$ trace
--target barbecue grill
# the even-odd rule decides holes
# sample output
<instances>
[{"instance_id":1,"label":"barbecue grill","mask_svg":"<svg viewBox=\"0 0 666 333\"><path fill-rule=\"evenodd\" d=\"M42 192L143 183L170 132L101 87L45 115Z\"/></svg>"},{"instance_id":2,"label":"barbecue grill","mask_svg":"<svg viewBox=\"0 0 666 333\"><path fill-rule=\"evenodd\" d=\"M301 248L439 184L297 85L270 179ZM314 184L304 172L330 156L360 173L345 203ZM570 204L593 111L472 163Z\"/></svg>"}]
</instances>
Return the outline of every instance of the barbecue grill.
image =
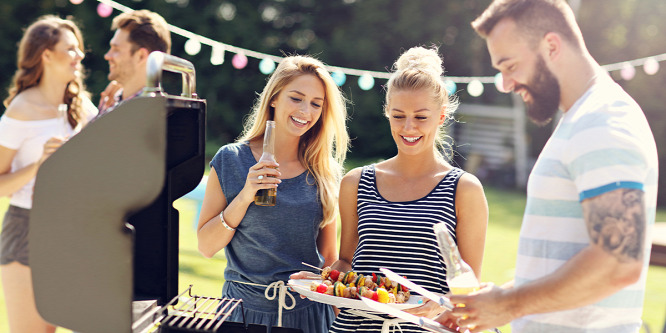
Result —
<instances>
[{"instance_id":1,"label":"barbecue grill","mask_svg":"<svg viewBox=\"0 0 666 333\"><path fill-rule=\"evenodd\" d=\"M148 60L148 83L142 95L122 103L75 135L42 165L37 176L30 225L30 256L36 304L40 314L48 322L83 333L160 331L165 332L267 332L266 326L232 323L225 320L230 312L242 306L242 300L219 299L191 295L191 289L178 293L178 240L179 213L171 204L197 186L204 172L205 122L206 102L195 95L195 67L185 60L158 52L152 52ZM164 70L182 75L182 96L165 95L160 86ZM301 330L280 330L282 332L297 332Z\"/></svg>"}]
</instances>

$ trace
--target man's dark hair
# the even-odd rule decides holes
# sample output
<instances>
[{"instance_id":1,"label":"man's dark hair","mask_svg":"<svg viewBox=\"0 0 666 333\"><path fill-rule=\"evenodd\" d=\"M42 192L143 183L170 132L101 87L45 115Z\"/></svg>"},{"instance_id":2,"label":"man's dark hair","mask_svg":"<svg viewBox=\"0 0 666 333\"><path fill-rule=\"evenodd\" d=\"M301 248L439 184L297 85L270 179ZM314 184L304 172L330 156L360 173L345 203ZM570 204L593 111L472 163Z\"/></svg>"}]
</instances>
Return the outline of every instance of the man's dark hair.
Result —
<instances>
[{"instance_id":1,"label":"man's dark hair","mask_svg":"<svg viewBox=\"0 0 666 333\"><path fill-rule=\"evenodd\" d=\"M507 18L515 22L526 39L534 46L548 33L553 32L557 33L562 36L564 40L576 47L580 46L582 42L581 34L572 11L565 0L495 0L491 4L480 16L471 23L472 27L481 37L486 38L491 32L499 21Z\"/></svg>"},{"instance_id":2,"label":"man's dark hair","mask_svg":"<svg viewBox=\"0 0 666 333\"><path fill-rule=\"evenodd\" d=\"M156 51L161 51L166 53L170 53L171 43L170 33L166 22L163 17L156 13L148 10L136 10L131 12L121 14L114 18L112 24L112 30L123 29L129 31L129 40L133 44L132 53L141 48L146 48L149 52Z\"/></svg>"}]
</instances>

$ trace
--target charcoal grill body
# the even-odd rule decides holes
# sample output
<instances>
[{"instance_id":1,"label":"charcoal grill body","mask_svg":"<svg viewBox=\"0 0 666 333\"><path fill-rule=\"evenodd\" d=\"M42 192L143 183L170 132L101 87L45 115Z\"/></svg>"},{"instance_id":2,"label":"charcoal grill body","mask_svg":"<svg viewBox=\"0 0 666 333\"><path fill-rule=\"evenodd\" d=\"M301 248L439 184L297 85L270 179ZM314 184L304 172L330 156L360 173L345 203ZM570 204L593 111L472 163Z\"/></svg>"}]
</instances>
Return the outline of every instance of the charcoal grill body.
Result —
<instances>
[{"instance_id":1,"label":"charcoal grill body","mask_svg":"<svg viewBox=\"0 0 666 333\"><path fill-rule=\"evenodd\" d=\"M126 101L85 128L54 153L41 167L37 175L30 229L30 261L38 311L48 322L80 332L131 332L133 301L152 300L163 305L178 294L178 211L172 206L172 202L195 188L202 178L204 169L205 125L206 102L197 98L168 96L154 92Z\"/></svg>"}]
</instances>

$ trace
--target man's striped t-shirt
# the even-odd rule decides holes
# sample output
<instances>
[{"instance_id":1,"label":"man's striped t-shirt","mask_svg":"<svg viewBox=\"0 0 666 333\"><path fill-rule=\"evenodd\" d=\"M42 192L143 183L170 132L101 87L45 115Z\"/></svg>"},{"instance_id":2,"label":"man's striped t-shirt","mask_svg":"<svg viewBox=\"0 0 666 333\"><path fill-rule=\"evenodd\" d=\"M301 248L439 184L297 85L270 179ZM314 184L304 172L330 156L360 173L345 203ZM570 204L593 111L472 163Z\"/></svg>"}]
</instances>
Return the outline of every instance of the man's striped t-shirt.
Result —
<instances>
[{"instance_id":1,"label":"man's striped t-shirt","mask_svg":"<svg viewBox=\"0 0 666 333\"><path fill-rule=\"evenodd\" d=\"M647 225L644 236L654 223L655 217L658 170L658 161L656 147L653 136L643 112L633 99L608 77L592 86L563 116L539 157L530 175L527 191L527 202L520 237L516 269L516 286L550 275L590 243L590 239L583 216L581 201L621 188L638 189L645 193ZM642 275L638 282L594 304L571 310L527 316L516 320L512 323L513 332L637 332L640 328L644 293L650 246L649 238L645 242L645 260Z\"/></svg>"}]
</instances>

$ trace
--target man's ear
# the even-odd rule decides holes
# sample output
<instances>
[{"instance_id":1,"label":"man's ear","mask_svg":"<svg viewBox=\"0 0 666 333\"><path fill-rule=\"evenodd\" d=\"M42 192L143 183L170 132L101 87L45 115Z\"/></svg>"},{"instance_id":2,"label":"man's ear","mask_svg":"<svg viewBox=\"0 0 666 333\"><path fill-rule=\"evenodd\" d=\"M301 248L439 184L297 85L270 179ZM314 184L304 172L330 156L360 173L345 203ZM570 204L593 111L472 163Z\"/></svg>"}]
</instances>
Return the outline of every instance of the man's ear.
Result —
<instances>
[{"instance_id":1,"label":"man's ear","mask_svg":"<svg viewBox=\"0 0 666 333\"><path fill-rule=\"evenodd\" d=\"M562 52L562 40L560 35L553 32L548 32L544 37L542 41L542 49L544 53L544 57L546 57L550 60L553 61L558 59Z\"/></svg>"},{"instance_id":2,"label":"man's ear","mask_svg":"<svg viewBox=\"0 0 666 333\"><path fill-rule=\"evenodd\" d=\"M135 52L138 53L140 62L146 62L148 57L150 53L146 48L140 48Z\"/></svg>"}]
</instances>

